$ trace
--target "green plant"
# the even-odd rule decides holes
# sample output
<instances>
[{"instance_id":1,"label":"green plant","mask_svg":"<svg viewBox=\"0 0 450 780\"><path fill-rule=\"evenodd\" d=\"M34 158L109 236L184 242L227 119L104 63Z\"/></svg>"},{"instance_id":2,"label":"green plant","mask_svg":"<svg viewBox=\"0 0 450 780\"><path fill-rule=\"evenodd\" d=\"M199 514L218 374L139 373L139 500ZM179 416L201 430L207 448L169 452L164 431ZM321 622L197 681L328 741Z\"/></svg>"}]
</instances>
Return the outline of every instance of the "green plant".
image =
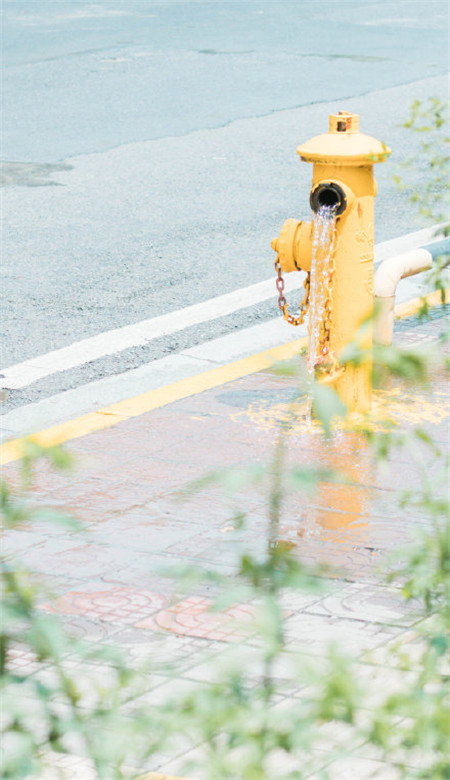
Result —
<instances>
[{"instance_id":1,"label":"green plant","mask_svg":"<svg viewBox=\"0 0 450 780\"><path fill-rule=\"evenodd\" d=\"M277 779L300 780L313 770L314 752L319 726L343 724L349 739L336 745L336 755L345 754L357 736L371 741L406 778L413 777L409 756L420 748L429 749L431 758L416 776L443 780L447 716L443 670L448 638L448 528L438 524L446 505L429 488L404 497L417 503L434 519L435 528L408 551L403 563L388 579L403 582L403 596L423 600L422 651L415 676L403 693L389 696L372 713L363 730L358 723L365 692L356 686L351 662L333 648L326 662L319 664L287 644L284 625L285 598L295 591L321 594L323 568L305 566L298 554L279 534L284 502L292 490L312 492L325 480L342 480L341 476L321 467L286 467L286 449L293 416L288 415L281 429L272 465L235 473L226 471L207 476L233 492L256 481L260 486L269 480L266 544L262 553L242 551L237 576L231 581L211 571L175 571L179 586L187 582L191 588L204 578L214 584L217 594L215 609L222 609L240 600L252 606L255 618L246 628L253 639L217 656L216 681L144 712L135 707L132 717L124 717L120 709L124 702L132 703L137 690L135 675L116 652L106 647L100 651L68 637L56 618L41 611L38 603L49 596L16 561L3 560L4 611L1 640L1 680L6 708L4 778L15 780L37 772L49 751L77 751L92 758L100 778L126 777L126 758L133 754L137 763L169 741L173 734L183 733L193 744L200 745L198 763L186 766L186 771L201 770L217 780L268 780L283 760L287 768L277 771ZM83 532L72 520L33 509L3 483L0 502L8 529L43 520L68 523L73 530ZM369 425L357 430L365 434L378 461L385 460L394 447L405 444L405 434L394 430L376 431ZM107 685L71 674L66 657L75 655L88 664L94 660L107 665L112 675ZM61 468L69 465L62 449L43 451L32 446L24 455L24 485L30 482L35 458L45 456ZM326 436L332 435L334 420L344 413L331 389L318 407ZM17 648L31 653L41 674L22 675L10 666ZM410 361L402 362L396 353L387 362L410 379ZM313 698L289 697L293 687L303 685L316 688ZM417 428L412 436L440 455L426 433ZM404 663L404 647L392 653L392 663ZM247 523L244 510L234 517L237 530ZM82 707L87 683L91 699L89 708ZM423 365L414 368L413 377L425 375ZM283 708L279 700L287 695ZM34 709L30 720L30 701Z\"/></svg>"},{"instance_id":2,"label":"green plant","mask_svg":"<svg viewBox=\"0 0 450 780\"><path fill-rule=\"evenodd\" d=\"M431 502L428 498L423 502L425 511L435 516L432 532L422 532L411 546L405 551L400 566L387 577L389 581L403 582L402 594L406 600L415 599L420 600L422 619L415 626L416 637L409 650L400 644L392 649L390 663L409 672L408 682L403 689L388 695L373 714L367 736L372 743L381 749L384 759L397 767L401 778L428 780L448 780L450 773L448 758L448 742L450 730L450 690L448 669L450 617L449 591L450 585L450 525L448 518L442 523L442 502Z\"/></svg>"},{"instance_id":3,"label":"green plant","mask_svg":"<svg viewBox=\"0 0 450 780\"><path fill-rule=\"evenodd\" d=\"M323 480L342 480L339 474L306 468L287 468L284 458L291 420L287 416L280 433L272 467L268 501L267 546L265 556L242 555L237 585L224 582L218 608L238 597L258 606L255 628L259 639L259 651L246 660L241 651L232 665L216 666L217 682L202 693L194 692L179 704L186 727L206 749L185 770L194 772L199 766L217 780L267 780L275 775L279 778L300 779L313 771L317 731L322 724L346 726L347 740L338 741L333 755L345 755L360 740L372 744L403 780L429 777L438 780L448 779L446 757L448 730L448 687L444 669L448 644L449 524L441 522L447 511L446 499L437 497L436 484L428 478L431 456L435 471L443 456L431 437L419 426L406 433L392 422L381 430L368 420L358 423L357 432L366 438L377 464L384 463L397 447L414 453L418 444L429 451L422 468L423 482L402 498L404 504L414 502L434 524L432 532L424 533L404 552L401 564L383 576L388 584L404 584L401 591L406 601L415 598L418 624L417 641L424 644L420 656L412 671L405 659L409 649L393 646L385 663L411 671L401 692L387 696L365 713L365 690L356 684L352 662L331 651L326 669L306 660L302 653L287 649L283 617L283 597L288 592L318 587L318 572L302 565L301 546L297 552L278 537L284 501L293 489L315 490ZM378 372L413 384L427 382L428 356L393 348L384 348L375 354ZM334 391L328 388L316 410L327 438L333 435L334 424L346 415ZM275 703L293 685L306 680L317 689L313 700L286 700L281 714ZM236 480L227 472L210 477L235 488L268 478L263 469L253 469ZM276 672L288 657L293 667L282 682ZM349 358L366 359L350 347ZM327 769L322 769L319 777L328 778ZM239 528L245 521L245 514L240 513ZM420 767L415 767L420 750Z\"/></svg>"},{"instance_id":4,"label":"green plant","mask_svg":"<svg viewBox=\"0 0 450 780\"><path fill-rule=\"evenodd\" d=\"M125 663L121 653L111 645L100 647L73 639L66 631L58 618L40 609L40 604L50 598L47 588L16 558L3 552L0 561L1 604L0 629L0 692L2 703L2 766L1 777L5 780L19 780L30 776L38 777L52 754L76 752L91 759L99 777L105 780L118 780L124 776L123 764L135 731L134 723L121 714L120 703L133 694L136 675ZM0 508L6 532L43 523L63 525L72 532L82 533L82 526L72 518L62 514L32 507L25 494L32 481L34 465L41 458L47 459L55 468L69 470L72 464L69 454L60 447L42 448L30 441L25 448L22 463L22 487L14 492L4 479L0 483ZM100 664L108 674L104 681L98 673ZM146 751L151 752L152 738L147 741ZM22 672L23 659L29 671ZM143 718L143 724L149 725L149 718Z\"/></svg>"},{"instance_id":5,"label":"green plant","mask_svg":"<svg viewBox=\"0 0 450 780\"><path fill-rule=\"evenodd\" d=\"M297 396L280 429L272 463L235 472L226 470L211 474L194 486L197 491L213 481L234 493L254 483L267 488L267 517L263 547L257 551L242 549L235 578L221 576L216 570L186 569L172 572L178 587L194 588L204 579L216 589L215 609L222 610L237 602L247 604L254 616L243 629L245 638L231 650L220 652L214 662L214 681L155 706L140 707L134 700L148 684L152 667L132 671L118 652L106 646L98 649L69 637L56 617L43 612L38 605L49 597L46 591L16 559L2 558L3 614L0 641L0 677L4 706L4 750L3 777L8 780L37 776L51 752L76 752L92 759L99 778L117 780L134 775L127 766L141 767L154 752L170 748L171 740L181 734L198 751L184 771L195 774L196 769L216 780L301 780L314 771L318 741L324 726L343 729L328 759L351 752L355 744L367 740L405 780L415 777L448 780L446 745L448 730L448 690L445 664L448 651L449 611L448 599L449 545L448 509L445 495L438 494L428 478L429 460L425 464L423 484L404 496L404 502L414 502L433 525L406 552L386 581L400 585L405 600L420 600L415 647L420 651L413 664L406 647L392 648L387 664L410 672L402 691L388 694L367 713L364 686L357 684L354 665L338 648L331 648L327 658L317 663L286 635L285 610L297 593L322 595L324 568L303 563L301 543L297 550L281 533L285 500L293 490L311 494L324 482L344 483L347 478L329 467L287 465L287 447L297 408ZM385 463L396 447L425 446L435 462L442 459L438 447L421 427L407 434L392 423L380 431L365 419L357 425L358 436L365 436L377 464ZM30 507L26 497L2 483L0 501L7 530L45 521L68 524L75 533L83 531L73 520ZM386 347L374 355L386 375L414 383L427 381L426 357ZM346 411L332 389L317 385L310 389L323 432L322 447L329 447L336 425L346 421ZM45 450L29 444L23 462L24 492L32 479L35 460L45 456L58 469L71 466L67 454L58 447ZM14 668L14 654L27 653L37 668L31 675ZM238 533L248 521L244 507L232 517ZM356 362L367 358L351 346L345 359ZM102 684L93 668L107 667L108 679ZM297 697L291 693L303 685L311 694ZM69 659L76 657L81 666L74 673ZM297 375L301 394L305 389L304 377ZM326 768L319 776L327 779Z\"/></svg>"},{"instance_id":6,"label":"green plant","mask_svg":"<svg viewBox=\"0 0 450 780\"><path fill-rule=\"evenodd\" d=\"M243 629L249 636L235 648L220 653L214 664L215 682L202 689L197 689L167 705L178 712L177 724L198 746L198 758L187 763L182 771L195 775L197 771L216 780L289 780L300 780L309 776L317 759L314 749L319 734L318 727L325 722L347 724L351 732L358 708L360 693L352 677L351 662L337 649L330 648L330 655L321 665L299 648L292 648L285 634L285 599L295 593L324 594L322 576L327 571L322 566L306 566L293 546L281 537L280 528L284 500L291 491L314 492L323 480L339 480L339 474L322 467L288 467L286 461L287 440L295 417L295 403L280 429L272 463L268 468L250 469L238 476L225 470L206 478L221 483L227 490L248 487L251 482L269 485L267 500L268 508L264 550L257 553L244 549L240 555L236 577L231 581L213 571L186 568L178 573L178 577L186 577L190 585L204 578L214 583L218 591L214 609L222 609L240 600L253 608L254 617ZM319 405L326 434L331 434L331 421L337 409L342 413L342 404L327 394ZM290 697L292 690L302 686L316 686L317 695L309 699ZM240 531L246 522L245 513L240 513L236 529ZM280 698L289 696L280 708Z\"/></svg>"},{"instance_id":7,"label":"green plant","mask_svg":"<svg viewBox=\"0 0 450 780\"><path fill-rule=\"evenodd\" d=\"M420 214L435 223L449 223L449 197L448 184L450 172L450 158L448 149L450 141L448 130L450 104L448 100L435 97L431 97L425 102L415 99L411 106L409 115L402 125L420 136L420 140L418 152L413 158L409 158L402 164L410 170L419 170L424 173L420 182L420 186L415 187L410 197L411 203L417 207ZM393 178L400 189L406 189L407 185L403 177L398 174ZM447 236L450 232L450 224L443 228Z\"/></svg>"}]
</instances>

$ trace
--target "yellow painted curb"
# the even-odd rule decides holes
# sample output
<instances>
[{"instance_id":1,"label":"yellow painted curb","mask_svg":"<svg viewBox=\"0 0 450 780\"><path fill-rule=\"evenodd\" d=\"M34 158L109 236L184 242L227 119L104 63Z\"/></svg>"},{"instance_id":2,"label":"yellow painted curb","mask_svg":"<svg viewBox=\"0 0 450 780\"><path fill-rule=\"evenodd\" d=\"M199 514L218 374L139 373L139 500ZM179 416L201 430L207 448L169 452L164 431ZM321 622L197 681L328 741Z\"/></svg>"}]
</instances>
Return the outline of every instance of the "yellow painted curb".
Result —
<instances>
[{"instance_id":1,"label":"yellow painted curb","mask_svg":"<svg viewBox=\"0 0 450 780\"><path fill-rule=\"evenodd\" d=\"M115 425L125 420L185 398L268 368L278 362L290 359L299 353L300 349L307 345L307 338L302 338L211 370L105 407L97 411L46 429L34 434L7 442L0 447L0 464L3 465L21 458L23 445L28 440L43 446L54 446Z\"/></svg>"},{"instance_id":2,"label":"yellow painted curb","mask_svg":"<svg viewBox=\"0 0 450 780\"><path fill-rule=\"evenodd\" d=\"M412 316L418 312L422 306L425 299L429 307L434 307L442 304L441 292L437 290L422 297L418 297L401 304L395 307L395 316L399 319ZM446 289L445 292L445 303L450 303L450 290Z\"/></svg>"},{"instance_id":3,"label":"yellow painted curb","mask_svg":"<svg viewBox=\"0 0 450 780\"><path fill-rule=\"evenodd\" d=\"M232 381L266 369L278 362L290 359L299 353L300 349L307 345L307 338L302 338L211 370L111 405L94 412L46 429L34 434L7 442L0 447L0 466L21 458L23 444L28 440L43 446L51 446L69 441L100 430L109 428L127 419L131 418ZM414 315L422 307L424 298L430 307L442 304L440 291L436 291L397 306L394 312L399 319ZM445 290L445 303L450 302L450 290Z\"/></svg>"}]
</instances>

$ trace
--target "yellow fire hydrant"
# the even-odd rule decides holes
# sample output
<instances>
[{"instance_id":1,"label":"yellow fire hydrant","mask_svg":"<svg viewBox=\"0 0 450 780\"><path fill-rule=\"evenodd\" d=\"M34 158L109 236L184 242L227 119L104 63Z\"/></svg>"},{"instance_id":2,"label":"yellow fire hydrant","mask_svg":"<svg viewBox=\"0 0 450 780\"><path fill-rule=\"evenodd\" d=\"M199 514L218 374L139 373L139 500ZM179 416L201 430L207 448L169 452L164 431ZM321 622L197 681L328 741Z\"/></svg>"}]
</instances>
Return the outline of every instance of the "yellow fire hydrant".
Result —
<instances>
[{"instance_id":1,"label":"yellow fire hydrant","mask_svg":"<svg viewBox=\"0 0 450 780\"><path fill-rule=\"evenodd\" d=\"M294 325L301 324L309 308L309 350L308 365L322 380L331 383L350 411L367 412L371 405L371 365L368 359L359 366L340 366L339 357L344 347L350 343L360 330L359 343L361 347L370 349L372 342L370 319L373 307L374 206L376 184L373 175L373 164L386 160L391 150L378 140L359 132L359 115L344 112L329 117L329 131L302 144L297 150L301 160L313 163L313 175L310 204L315 216L311 223L288 219L281 229L280 236L272 241L272 247L277 253L276 267L278 272L279 305L287 321ZM304 296L299 317L289 314L284 296L282 273L297 270L307 271Z\"/></svg>"}]
</instances>

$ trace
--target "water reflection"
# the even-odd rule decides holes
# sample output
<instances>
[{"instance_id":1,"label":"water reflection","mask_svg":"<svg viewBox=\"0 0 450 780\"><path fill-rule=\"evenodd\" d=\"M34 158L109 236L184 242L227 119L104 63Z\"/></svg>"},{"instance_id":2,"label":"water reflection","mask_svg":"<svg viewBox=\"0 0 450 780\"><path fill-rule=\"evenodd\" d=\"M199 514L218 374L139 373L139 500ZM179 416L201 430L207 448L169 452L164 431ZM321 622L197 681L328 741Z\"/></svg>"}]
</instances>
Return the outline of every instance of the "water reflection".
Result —
<instances>
[{"instance_id":1,"label":"water reflection","mask_svg":"<svg viewBox=\"0 0 450 780\"><path fill-rule=\"evenodd\" d=\"M370 511L370 487L374 481L374 467L365 437L355 433L338 432L324 449L324 444L317 436L315 442L320 453L315 453L317 459L336 473L336 482L324 482L320 484L316 496L316 505L308 507L306 520L308 525L313 523L318 530L320 538L330 538L330 532L333 532L333 541L361 544L369 521Z\"/></svg>"},{"instance_id":2,"label":"water reflection","mask_svg":"<svg viewBox=\"0 0 450 780\"><path fill-rule=\"evenodd\" d=\"M293 452L290 466L308 465L330 470L330 479L319 483L315 493L291 492L286 495L283 506L278 543L286 547L297 547L300 552L306 542L321 542L353 547L366 547L369 539L369 523L372 501L372 488L375 481L375 467L365 437L360 434L338 431L325 443L323 437L317 434L302 438L303 448L297 450L298 461Z\"/></svg>"}]
</instances>

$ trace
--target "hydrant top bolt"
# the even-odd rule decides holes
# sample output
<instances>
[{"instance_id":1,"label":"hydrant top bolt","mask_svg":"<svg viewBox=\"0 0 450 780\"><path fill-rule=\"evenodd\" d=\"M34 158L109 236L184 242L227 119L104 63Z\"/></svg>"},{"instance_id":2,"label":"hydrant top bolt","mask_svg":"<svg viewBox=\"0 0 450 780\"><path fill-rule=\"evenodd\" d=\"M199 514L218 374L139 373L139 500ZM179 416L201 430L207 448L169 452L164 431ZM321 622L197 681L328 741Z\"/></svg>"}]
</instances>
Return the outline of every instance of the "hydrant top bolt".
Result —
<instances>
[{"instance_id":1,"label":"hydrant top bolt","mask_svg":"<svg viewBox=\"0 0 450 780\"><path fill-rule=\"evenodd\" d=\"M342 111L335 115L329 115L329 133L344 132L354 134L359 132L359 115L343 111Z\"/></svg>"}]
</instances>

